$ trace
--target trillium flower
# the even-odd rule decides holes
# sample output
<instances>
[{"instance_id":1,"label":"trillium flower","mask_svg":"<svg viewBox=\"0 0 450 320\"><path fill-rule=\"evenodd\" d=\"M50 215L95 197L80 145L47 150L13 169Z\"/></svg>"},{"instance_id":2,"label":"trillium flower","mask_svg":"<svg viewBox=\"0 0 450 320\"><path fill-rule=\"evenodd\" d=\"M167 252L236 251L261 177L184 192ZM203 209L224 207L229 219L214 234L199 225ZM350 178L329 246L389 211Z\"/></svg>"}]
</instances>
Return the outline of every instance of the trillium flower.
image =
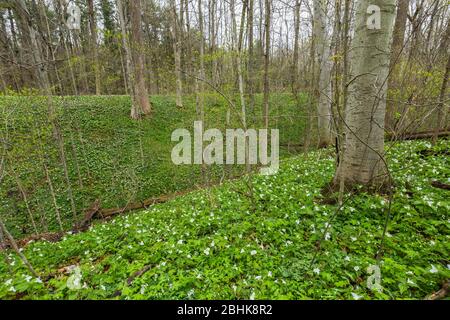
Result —
<instances>
[{"instance_id":1,"label":"trillium flower","mask_svg":"<svg viewBox=\"0 0 450 320\"><path fill-rule=\"evenodd\" d=\"M343 259L346 261L350 261L352 259L348 256L347 256Z\"/></svg>"},{"instance_id":2,"label":"trillium flower","mask_svg":"<svg viewBox=\"0 0 450 320\"><path fill-rule=\"evenodd\" d=\"M270 270L268 273L268 277L272 277L272 272Z\"/></svg>"},{"instance_id":3,"label":"trillium flower","mask_svg":"<svg viewBox=\"0 0 450 320\"><path fill-rule=\"evenodd\" d=\"M12 285L9 289L9 291L15 293L16 291L16 290Z\"/></svg>"},{"instance_id":4,"label":"trillium flower","mask_svg":"<svg viewBox=\"0 0 450 320\"><path fill-rule=\"evenodd\" d=\"M204 254L208 256L210 253L210 248L206 248L204 251Z\"/></svg>"},{"instance_id":5,"label":"trillium flower","mask_svg":"<svg viewBox=\"0 0 450 320\"><path fill-rule=\"evenodd\" d=\"M255 294L253 291L250 296L249 300L255 300Z\"/></svg>"},{"instance_id":6,"label":"trillium flower","mask_svg":"<svg viewBox=\"0 0 450 320\"><path fill-rule=\"evenodd\" d=\"M357 240L357 238L356 237L352 237L350 238L352 242L358 241Z\"/></svg>"},{"instance_id":7,"label":"trillium flower","mask_svg":"<svg viewBox=\"0 0 450 320\"><path fill-rule=\"evenodd\" d=\"M318 275L319 275L321 270L318 268L316 268L312 271L315 273Z\"/></svg>"},{"instance_id":8,"label":"trillium flower","mask_svg":"<svg viewBox=\"0 0 450 320\"><path fill-rule=\"evenodd\" d=\"M429 272L434 274L439 272L439 271L434 265L430 265L433 267L429 270Z\"/></svg>"},{"instance_id":9,"label":"trillium flower","mask_svg":"<svg viewBox=\"0 0 450 320\"><path fill-rule=\"evenodd\" d=\"M412 280L408 278L407 281L407 283L411 285L415 285L415 284Z\"/></svg>"},{"instance_id":10,"label":"trillium flower","mask_svg":"<svg viewBox=\"0 0 450 320\"><path fill-rule=\"evenodd\" d=\"M12 284L12 279L7 279L9 280L5 281L5 285L8 286Z\"/></svg>"},{"instance_id":11,"label":"trillium flower","mask_svg":"<svg viewBox=\"0 0 450 320\"><path fill-rule=\"evenodd\" d=\"M360 267L359 266L355 266L354 269L355 271L359 271L360 269Z\"/></svg>"},{"instance_id":12,"label":"trillium flower","mask_svg":"<svg viewBox=\"0 0 450 320\"><path fill-rule=\"evenodd\" d=\"M363 297L355 293L351 293L352 296L354 300L360 300L362 297L363 299Z\"/></svg>"},{"instance_id":13,"label":"trillium flower","mask_svg":"<svg viewBox=\"0 0 450 320\"><path fill-rule=\"evenodd\" d=\"M257 254L257 251L255 250L253 250L249 253L253 256Z\"/></svg>"}]
</instances>

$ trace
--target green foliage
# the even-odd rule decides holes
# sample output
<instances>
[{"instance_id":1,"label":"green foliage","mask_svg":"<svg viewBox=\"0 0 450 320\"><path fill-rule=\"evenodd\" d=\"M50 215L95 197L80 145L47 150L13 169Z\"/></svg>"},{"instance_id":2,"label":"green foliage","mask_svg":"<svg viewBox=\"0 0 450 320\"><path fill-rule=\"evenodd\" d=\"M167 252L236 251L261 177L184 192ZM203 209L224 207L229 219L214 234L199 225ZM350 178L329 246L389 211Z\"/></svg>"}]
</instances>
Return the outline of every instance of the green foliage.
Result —
<instances>
[{"instance_id":1,"label":"green foliage","mask_svg":"<svg viewBox=\"0 0 450 320\"><path fill-rule=\"evenodd\" d=\"M69 173L70 185L73 191L76 209L79 214L90 206L93 201L100 199L104 208L124 206L129 203L177 191L192 189L203 182L199 166L174 166L171 160L171 151L175 143L170 142L173 129L186 128L192 131L193 123L196 118L195 97L185 97L185 109L177 109L173 97L153 96L152 100L154 111L152 117L141 121L130 120L130 98L123 96L110 96L96 97L82 96L78 97L53 97L57 125L61 128ZM39 232L58 231L58 226L53 202L43 167L44 160L48 167L65 229L71 228L73 223L70 200L58 146L53 127L48 118L48 102L46 98L31 95L26 97L4 96L0 98L0 144L3 151L3 140L7 143L6 154L6 175L0 190L0 216L15 236L23 236L33 232L29 214L13 173L17 176L27 194L28 204L37 223ZM304 134L304 117L299 119L298 114L305 113L303 101L299 107L290 95L275 93L272 97L273 127L280 128L281 144L298 143ZM220 95L206 94L205 98L206 106L206 122L208 127L225 129L227 102ZM255 127L261 119L261 97L257 96L254 110L249 111L249 125ZM222 168L211 168L212 182L222 178ZM233 111L231 127L240 127L239 111ZM233 174L240 174L243 168L235 168Z\"/></svg>"},{"instance_id":2,"label":"green foliage","mask_svg":"<svg viewBox=\"0 0 450 320\"><path fill-rule=\"evenodd\" d=\"M333 221L331 217L336 210L336 206L320 204L320 190L334 175L334 159L331 151L324 150L284 160L279 173L271 177L255 176L253 182L256 206L243 194L246 189L244 181L230 182L207 191L198 191L142 212L119 217L107 223L96 224L86 233L66 236L60 243L37 242L28 246L24 251L33 266L46 282L31 278L17 256L12 252L5 253L12 263L0 262L0 299L99 299L112 298L117 290L122 292L116 299L264 299L420 299L440 288L442 282L450 277L448 254L450 248L448 240L450 221L448 191L431 187L430 180L436 179L448 183L450 177L449 161L444 152L449 149L448 140L442 140L435 146L423 141L398 144L388 151L388 160L395 180L396 188L388 230L380 263L382 292L373 292L367 288L367 267L377 264L375 256L380 244L388 204L385 196L360 194L351 198ZM58 269L72 265L80 265L83 288L75 291L67 289L69 274ZM328 240L323 241L315 263L310 264L328 222L330 226ZM127 279L145 266L150 266L149 270L128 284ZM422 150L434 150L430 155Z\"/></svg>"}]
</instances>

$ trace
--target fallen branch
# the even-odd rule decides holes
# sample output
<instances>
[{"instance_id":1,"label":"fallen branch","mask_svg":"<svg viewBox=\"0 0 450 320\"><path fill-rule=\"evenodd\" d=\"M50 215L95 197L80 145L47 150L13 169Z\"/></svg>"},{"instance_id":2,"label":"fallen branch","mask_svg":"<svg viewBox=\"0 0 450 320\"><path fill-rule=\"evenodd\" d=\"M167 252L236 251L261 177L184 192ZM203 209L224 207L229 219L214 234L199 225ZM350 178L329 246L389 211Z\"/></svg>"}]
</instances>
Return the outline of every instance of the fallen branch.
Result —
<instances>
[{"instance_id":1,"label":"fallen branch","mask_svg":"<svg viewBox=\"0 0 450 320\"><path fill-rule=\"evenodd\" d=\"M440 300L445 298L449 295L450 289L450 280L447 280L444 284L441 290L438 291L426 297L425 300Z\"/></svg>"},{"instance_id":2,"label":"fallen branch","mask_svg":"<svg viewBox=\"0 0 450 320\"><path fill-rule=\"evenodd\" d=\"M155 266L152 263L151 265L147 265L143 268L142 269L137 271L130 276L127 280L127 285L130 286L136 278L140 277L141 276L147 272ZM118 290L114 292L113 297L117 297L121 295L122 294L122 290Z\"/></svg>"},{"instance_id":3,"label":"fallen branch","mask_svg":"<svg viewBox=\"0 0 450 320\"><path fill-rule=\"evenodd\" d=\"M434 187L440 189L446 190L450 190L450 185L442 183L443 182L435 181L434 181L430 184Z\"/></svg>"},{"instance_id":4,"label":"fallen branch","mask_svg":"<svg viewBox=\"0 0 450 320\"><path fill-rule=\"evenodd\" d=\"M408 133L401 134L395 135L397 134L391 134L387 136L387 140L391 141L398 140L398 141L405 140L417 140L431 138L435 137L436 133L431 131L426 131L428 132ZM437 133L437 137L445 137L450 136L450 130L445 129Z\"/></svg>"}]
</instances>

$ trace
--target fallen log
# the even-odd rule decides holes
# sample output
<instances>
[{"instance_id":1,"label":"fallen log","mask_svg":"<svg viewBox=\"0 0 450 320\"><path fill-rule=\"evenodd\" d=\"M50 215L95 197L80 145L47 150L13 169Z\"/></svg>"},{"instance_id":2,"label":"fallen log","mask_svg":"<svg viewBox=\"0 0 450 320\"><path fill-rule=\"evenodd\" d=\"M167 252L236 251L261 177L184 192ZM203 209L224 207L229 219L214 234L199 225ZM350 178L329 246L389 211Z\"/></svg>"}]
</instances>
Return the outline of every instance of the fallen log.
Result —
<instances>
[{"instance_id":1,"label":"fallen log","mask_svg":"<svg viewBox=\"0 0 450 320\"><path fill-rule=\"evenodd\" d=\"M158 197L153 197L142 201L129 204L124 207L120 207L107 209L100 209L93 215L92 219L103 219L111 217L117 215L127 213L129 212L148 208L156 204L164 203L173 199L179 196L182 196L192 192L192 190L188 191L178 192L171 194Z\"/></svg>"},{"instance_id":2,"label":"fallen log","mask_svg":"<svg viewBox=\"0 0 450 320\"><path fill-rule=\"evenodd\" d=\"M433 131L425 131L427 132L410 133L406 133L395 135L396 134L391 134L387 135L387 140L390 141L394 141L399 140L397 141L406 140L418 140L423 139L432 138L436 136L436 133ZM446 129L438 132L437 135L438 138L450 136L450 130Z\"/></svg>"},{"instance_id":3,"label":"fallen log","mask_svg":"<svg viewBox=\"0 0 450 320\"><path fill-rule=\"evenodd\" d=\"M76 232L82 232L88 230L90 226L91 222L91 221L94 216L100 209L100 201L98 198L91 206L88 210L85 211L84 217L82 221L76 226Z\"/></svg>"},{"instance_id":4,"label":"fallen log","mask_svg":"<svg viewBox=\"0 0 450 320\"><path fill-rule=\"evenodd\" d=\"M444 190L450 190L450 185L437 181L434 181L430 184L435 188L436 188Z\"/></svg>"}]
</instances>

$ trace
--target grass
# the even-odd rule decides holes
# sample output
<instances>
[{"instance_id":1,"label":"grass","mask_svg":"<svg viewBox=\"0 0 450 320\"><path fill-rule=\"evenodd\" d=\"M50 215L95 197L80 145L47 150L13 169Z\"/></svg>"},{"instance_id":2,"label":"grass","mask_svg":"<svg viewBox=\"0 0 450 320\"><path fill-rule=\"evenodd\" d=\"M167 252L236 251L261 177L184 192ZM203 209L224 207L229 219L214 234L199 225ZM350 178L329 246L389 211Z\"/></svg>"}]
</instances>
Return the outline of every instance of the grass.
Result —
<instances>
[{"instance_id":1,"label":"grass","mask_svg":"<svg viewBox=\"0 0 450 320\"><path fill-rule=\"evenodd\" d=\"M337 206L320 204L321 189L334 175L334 157L331 151L323 150L283 160L279 174L270 177L255 176L250 184L254 186L254 199L244 195L248 184L245 178L210 189L198 191L138 213L121 216L107 223L98 223L85 233L67 236L59 243L35 242L22 251L42 278L33 278L14 253L8 251L0 264L0 298L7 299L301 299L420 299L437 290L450 276L449 246L450 206L448 191L432 187L430 181L434 179L447 183L450 178L449 160L445 153L449 148L448 140L441 140L435 147L426 141L404 142L390 149L387 156L396 184L391 217L384 245L384 254L379 262L374 258L380 244L388 205L386 197L361 193L349 199L343 209L332 219ZM382 292L368 290L367 282L371 275L366 269L374 264L380 267ZM315 262L311 263L327 225L331 225L326 240L322 242ZM77 290L68 289L68 283L80 283ZM145 268L146 272L128 281L133 275Z\"/></svg>"}]
</instances>

